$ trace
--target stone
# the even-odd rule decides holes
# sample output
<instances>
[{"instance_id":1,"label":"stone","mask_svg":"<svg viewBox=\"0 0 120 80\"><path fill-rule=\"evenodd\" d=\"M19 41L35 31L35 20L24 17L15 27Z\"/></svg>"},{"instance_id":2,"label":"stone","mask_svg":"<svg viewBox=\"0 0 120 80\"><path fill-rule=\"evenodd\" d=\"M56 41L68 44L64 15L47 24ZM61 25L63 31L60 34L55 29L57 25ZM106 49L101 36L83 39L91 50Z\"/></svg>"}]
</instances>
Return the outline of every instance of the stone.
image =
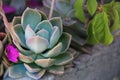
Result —
<instances>
[{"instance_id":1,"label":"stone","mask_svg":"<svg viewBox=\"0 0 120 80\"><path fill-rule=\"evenodd\" d=\"M54 75L54 79L52 80L118 80L120 79L115 77L119 75L120 75L120 35L115 35L115 39L111 45L107 46L105 46L101 44L95 45L92 49L91 54L80 54L78 58L73 61L73 63L75 66L71 68L66 69L64 75L59 75L61 76Z\"/></svg>"}]
</instances>

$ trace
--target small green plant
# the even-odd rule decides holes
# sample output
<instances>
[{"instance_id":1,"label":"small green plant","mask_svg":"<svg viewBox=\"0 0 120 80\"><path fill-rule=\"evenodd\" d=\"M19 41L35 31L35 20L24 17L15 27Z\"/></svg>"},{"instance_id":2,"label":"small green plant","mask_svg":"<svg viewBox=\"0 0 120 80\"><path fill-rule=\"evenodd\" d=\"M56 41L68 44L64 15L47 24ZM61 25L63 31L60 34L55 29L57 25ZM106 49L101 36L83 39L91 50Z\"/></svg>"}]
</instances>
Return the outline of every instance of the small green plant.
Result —
<instances>
[{"instance_id":1,"label":"small green plant","mask_svg":"<svg viewBox=\"0 0 120 80\"><path fill-rule=\"evenodd\" d=\"M102 2L102 4L97 1L98 0L93 0L92 2L89 0L86 1L88 2L84 2L84 0L76 0L75 5L74 3L75 13L76 18L77 18L86 25L87 25L87 36L88 34L87 40L89 44L94 44L101 43L105 45L108 45L112 43L114 39L113 35L112 35L111 31L115 30L120 29L120 9L119 11L120 7L120 2L110 1L112 2L108 3L103 4ZM86 11L89 13L84 12ZM88 19L88 21L86 20ZM86 22L87 21L87 24Z\"/></svg>"}]
</instances>

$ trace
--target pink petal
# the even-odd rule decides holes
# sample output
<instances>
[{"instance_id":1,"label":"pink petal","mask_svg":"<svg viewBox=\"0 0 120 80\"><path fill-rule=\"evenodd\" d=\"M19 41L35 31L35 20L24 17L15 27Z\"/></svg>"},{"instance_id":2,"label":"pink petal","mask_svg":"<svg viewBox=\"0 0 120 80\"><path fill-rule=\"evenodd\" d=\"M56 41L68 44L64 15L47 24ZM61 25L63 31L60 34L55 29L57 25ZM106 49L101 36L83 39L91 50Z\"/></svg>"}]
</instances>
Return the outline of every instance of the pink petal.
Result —
<instances>
[{"instance_id":1,"label":"pink petal","mask_svg":"<svg viewBox=\"0 0 120 80\"><path fill-rule=\"evenodd\" d=\"M17 62L19 60L17 59L19 56L19 52L15 46L11 44L8 44L6 47L6 51L8 60L12 62Z\"/></svg>"}]
</instances>

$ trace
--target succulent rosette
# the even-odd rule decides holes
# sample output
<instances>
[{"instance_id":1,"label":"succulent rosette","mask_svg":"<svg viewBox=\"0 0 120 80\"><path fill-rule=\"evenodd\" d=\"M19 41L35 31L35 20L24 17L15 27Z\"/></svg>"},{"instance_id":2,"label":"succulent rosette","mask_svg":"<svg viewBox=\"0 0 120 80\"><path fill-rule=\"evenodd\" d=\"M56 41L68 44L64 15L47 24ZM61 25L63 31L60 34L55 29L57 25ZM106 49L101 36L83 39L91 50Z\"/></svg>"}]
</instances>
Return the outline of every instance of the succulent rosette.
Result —
<instances>
[{"instance_id":1,"label":"succulent rosette","mask_svg":"<svg viewBox=\"0 0 120 80\"><path fill-rule=\"evenodd\" d=\"M55 17L48 20L45 14L42 12L36 9L27 8L24 12L23 11L22 17L14 17L12 25L13 25L13 32L15 36L13 38L13 42L19 51L19 59L22 63L11 66L6 72L5 76L4 77L5 80L10 79L16 79L29 80L27 79L33 80L40 79L46 71L57 74L62 74L64 71L64 65L70 62L73 58L73 56L67 53L66 52L66 51L69 47L71 40L71 35L67 33L63 32L62 22L60 17Z\"/></svg>"}]
</instances>

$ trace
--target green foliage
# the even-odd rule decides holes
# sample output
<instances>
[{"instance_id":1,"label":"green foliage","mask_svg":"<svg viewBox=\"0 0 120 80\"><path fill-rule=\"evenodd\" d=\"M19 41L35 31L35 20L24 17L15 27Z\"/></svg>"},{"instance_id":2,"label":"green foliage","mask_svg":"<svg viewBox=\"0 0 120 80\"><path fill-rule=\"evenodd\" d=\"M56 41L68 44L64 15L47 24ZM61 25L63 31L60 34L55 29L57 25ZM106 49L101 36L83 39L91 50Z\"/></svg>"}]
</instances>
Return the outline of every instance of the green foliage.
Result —
<instances>
[{"instance_id":1,"label":"green foliage","mask_svg":"<svg viewBox=\"0 0 120 80\"><path fill-rule=\"evenodd\" d=\"M114 10L113 13L113 20L114 22L111 28L112 32L114 30L120 29L120 18L117 10Z\"/></svg>"},{"instance_id":2,"label":"green foliage","mask_svg":"<svg viewBox=\"0 0 120 80\"><path fill-rule=\"evenodd\" d=\"M105 45L108 45L112 43L114 38L113 39L113 35L110 33L115 30L120 29L120 2L115 2L115 0L112 0L112 1L108 3L106 2L105 1L100 3L100 1L94 0L90 1L92 0L86 0L86 2L82 2L85 0L77 0L74 5L75 10L75 14L76 18L80 19L79 20L83 22L85 20L84 16L85 14L87 19L85 24L83 25L87 25L87 33L88 35L87 40L89 44L94 44L101 43ZM105 2L105 4L103 3ZM88 12L90 13L87 13Z\"/></svg>"},{"instance_id":3,"label":"green foliage","mask_svg":"<svg viewBox=\"0 0 120 80\"><path fill-rule=\"evenodd\" d=\"M115 30L120 29L120 2L116 2L112 1L111 3L105 4L102 6L103 12L104 10L107 14L110 22L111 20L113 23L111 27L111 31Z\"/></svg>"},{"instance_id":4,"label":"green foliage","mask_svg":"<svg viewBox=\"0 0 120 80\"><path fill-rule=\"evenodd\" d=\"M85 0L77 0L74 5L75 10L75 14L76 18L78 18L81 22L85 23L86 19L83 8L83 1Z\"/></svg>"},{"instance_id":5,"label":"green foliage","mask_svg":"<svg viewBox=\"0 0 120 80\"><path fill-rule=\"evenodd\" d=\"M114 23L112 27L112 30L115 30L120 29L120 2L115 2L114 5L114 9L113 7L114 13Z\"/></svg>"},{"instance_id":6,"label":"green foliage","mask_svg":"<svg viewBox=\"0 0 120 80\"><path fill-rule=\"evenodd\" d=\"M111 33L110 34L109 25L109 21L106 13L104 12L103 12L96 14L97 15L93 18L94 19L90 21L88 29L88 39L87 39L90 44L103 43L104 45L108 45L112 43L113 39L113 37Z\"/></svg>"},{"instance_id":7,"label":"green foliage","mask_svg":"<svg viewBox=\"0 0 120 80\"><path fill-rule=\"evenodd\" d=\"M90 14L92 15L96 12L97 6L97 1L96 0L92 0L91 2L91 0L87 0L87 8Z\"/></svg>"}]
</instances>

